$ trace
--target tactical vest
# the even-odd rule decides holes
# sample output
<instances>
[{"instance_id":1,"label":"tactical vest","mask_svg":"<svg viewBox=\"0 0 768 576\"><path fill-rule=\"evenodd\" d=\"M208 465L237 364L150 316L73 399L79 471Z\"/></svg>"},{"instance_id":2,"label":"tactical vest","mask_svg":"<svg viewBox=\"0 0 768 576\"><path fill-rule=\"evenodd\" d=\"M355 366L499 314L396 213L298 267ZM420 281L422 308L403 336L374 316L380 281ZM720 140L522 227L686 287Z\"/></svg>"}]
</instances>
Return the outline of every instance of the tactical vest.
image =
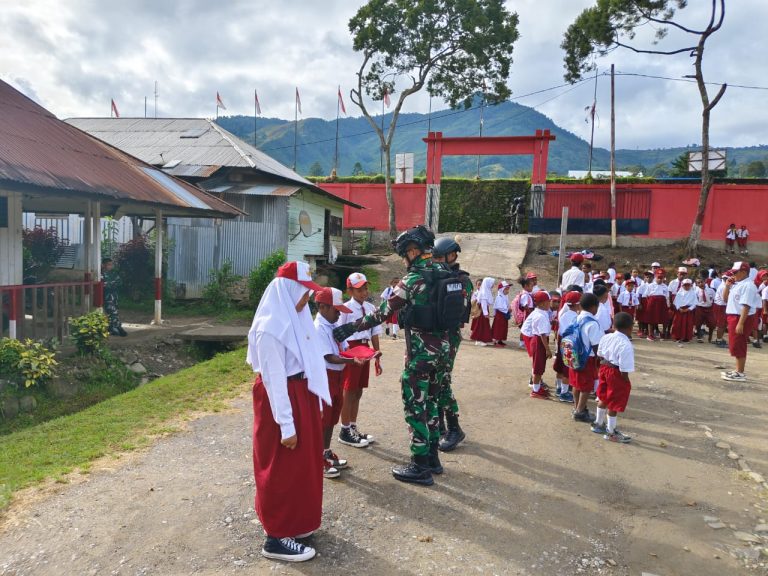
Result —
<instances>
[{"instance_id":1,"label":"tactical vest","mask_svg":"<svg viewBox=\"0 0 768 576\"><path fill-rule=\"evenodd\" d=\"M466 295L464 285L461 278L454 272L438 266L427 269L419 269L413 270L421 276L425 283L428 296L428 304L416 304L405 307L399 314L399 321L402 326L432 331L438 331L455 329L465 322L466 310Z\"/></svg>"}]
</instances>

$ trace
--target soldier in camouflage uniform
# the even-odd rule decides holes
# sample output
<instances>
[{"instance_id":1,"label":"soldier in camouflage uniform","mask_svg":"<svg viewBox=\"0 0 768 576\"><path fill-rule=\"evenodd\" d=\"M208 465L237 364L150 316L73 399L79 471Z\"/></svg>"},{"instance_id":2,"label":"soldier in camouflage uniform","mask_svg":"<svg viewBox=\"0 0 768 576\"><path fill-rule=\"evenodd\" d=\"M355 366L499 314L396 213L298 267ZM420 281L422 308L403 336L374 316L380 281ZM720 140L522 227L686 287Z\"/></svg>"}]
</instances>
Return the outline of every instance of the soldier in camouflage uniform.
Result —
<instances>
[{"instance_id":1,"label":"soldier in camouflage uniform","mask_svg":"<svg viewBox=\"0 0 768 576\"><path fill-rule=\"evenodd\" d=\"M466 436L459 424L459 407L452 389L452 373L457 351L462 340L461 327L448 330L449 346L449 356L445 371L439 374L440 388L437 401L438 407L441 439L439 445L440 450L446 452L452 451ZM432 253L433 262L443 265L447 269L455 273L464 286L465 304L468 314L473 286L468 273L460 269L458 262L458 254L461 250L460 245L452 238L444 237L436 240Z\"/></svg>"},{"instance_id":2,"label":"soldier in camouflage uniform","mask_svg":"<svg viewBox=\"0 0 768 576\"><path fill-rule=\"evenodd\" d=\"M432 475L443 473L438 453L439 438L437 400L440 385L439 374L446 372L450 349L447 330L427 330L409 326L407 319L410 307L428 305L430 295L421 272L434 270L429 252L435 237L425 226L419 226L402 233L393 243L396 251L404 260L409 269L388 300L382 303L380 310L354 323L337 328L333 335L339 341L350 330L354 332L380 323L396 311L400 311L401 325L405 326L406 342L406 355L405 366L401 376L401 387L405 419L409 427L411 438L410 449L412 457L408 465L392 468L392 474L397 480L431 486L434 482Z\"/></svg>"},{"instance_id":3,"label":"soldier in camouflage uniform","mask_svg":"<svg viewBox=\"0 0 768 576\"><path fill-rule=\"evenodd\" d=\"M127 336L127 332L123 328L119 317L118 306L118 291L121 281L117 272L114 268L113 260L109 258L102 259L102 276L104 300L104 311L108 318L109 323L108 329L109 334L115 336Z\"/></svg>"}]
</instances>

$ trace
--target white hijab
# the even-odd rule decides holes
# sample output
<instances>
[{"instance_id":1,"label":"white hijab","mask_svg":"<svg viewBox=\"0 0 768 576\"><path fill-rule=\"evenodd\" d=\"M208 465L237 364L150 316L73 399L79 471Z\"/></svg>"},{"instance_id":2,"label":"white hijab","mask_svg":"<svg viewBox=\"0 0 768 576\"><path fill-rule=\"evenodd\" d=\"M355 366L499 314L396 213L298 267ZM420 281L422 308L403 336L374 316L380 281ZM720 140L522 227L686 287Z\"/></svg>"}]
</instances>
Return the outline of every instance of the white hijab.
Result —
<instances>
[{"instance_id":1,"label":"white hijab","mask_svg":"<svg viewBox=\"0 0 768 576\"><path fill-rule=\"evenodd\" d=\"M478 300L482 300L489 304L494 303L493 291L493 287L495 283L495 279L491 277L485 277L481 285L479 292Z\"/></svg>"},{"instance_id":2,"label":"white hijab","mask_svg":"<svg viewBox=\"0 0 768 576\"><path fill-rule=\"evenodd\" d=\"M319 339L307 304L298 314L295 306L308 290L304 285L287 278L277 277L271 281L263 295L256 311L248 337L249 343L246 361L252 366L254 371L259 371L258 358L255 349L256 333L266 333L282 344L298 361L302 366L310 391L330 405L331 401L324 358Z\"/></svg>"}]
</instances>

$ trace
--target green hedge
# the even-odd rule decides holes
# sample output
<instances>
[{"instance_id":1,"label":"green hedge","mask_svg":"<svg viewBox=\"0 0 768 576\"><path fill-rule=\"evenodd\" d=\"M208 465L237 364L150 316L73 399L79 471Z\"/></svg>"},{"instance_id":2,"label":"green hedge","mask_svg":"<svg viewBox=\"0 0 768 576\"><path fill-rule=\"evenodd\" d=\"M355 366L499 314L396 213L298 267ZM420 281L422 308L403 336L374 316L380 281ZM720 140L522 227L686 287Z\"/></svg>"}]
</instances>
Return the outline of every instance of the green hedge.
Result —
<instances>
[{"instance_id":1,"label":"green hedge","mask_svg":"<svg viewBox=\"0 0 768 576\"><path fill-rule=\"evenodd\" d=\"M526 198L525 207L529 205L530 180L483 180L442 178L441 185L439 227L441 231L464 232L484 232L509 233L511 221L510 216L512 200L519 195Z\"/></svg>"}]
</instances>

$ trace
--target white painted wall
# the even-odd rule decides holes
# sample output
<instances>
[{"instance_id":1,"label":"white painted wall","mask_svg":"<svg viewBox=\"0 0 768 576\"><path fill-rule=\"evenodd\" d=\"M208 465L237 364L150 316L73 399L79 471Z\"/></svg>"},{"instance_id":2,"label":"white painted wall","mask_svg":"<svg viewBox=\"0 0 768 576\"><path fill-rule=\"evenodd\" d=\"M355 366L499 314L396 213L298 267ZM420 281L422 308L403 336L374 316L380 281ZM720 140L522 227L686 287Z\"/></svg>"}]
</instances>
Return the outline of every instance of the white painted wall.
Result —
<instances>
[{"instance_id":1,"label":"white painted wall","mask_svg":"<svg viewBox=\"0 0 768 576\"><path fill-rule=\"evenodd\" d=\"M0 228L0 285L17 285L23 283L22 244L22 199L20 193L8 191L0 189L0 197L8 198L8 228Z\"/></svg>"},{"instance_id":2,"label":"white painted wall","mask_svg":"<svg viewBox=\"0 0 768 576\"><path fill-rule=\"evenodd\" d=\"M343 217L343 204L339 202L310 191L303 190L290 197L288 213L288 236L289 240L287 256L287 261L302 260L310 263L314 272L315 266L314 256L322 256L326 257L324 244L325 210L330 209L332 216ZM300 232L299 221L299 215L302 210L306 211L311 219L313 234L308 237ZM340 255L342 250L342 237L331 237L331 241Z\"/></svg>"}]
</instances>

